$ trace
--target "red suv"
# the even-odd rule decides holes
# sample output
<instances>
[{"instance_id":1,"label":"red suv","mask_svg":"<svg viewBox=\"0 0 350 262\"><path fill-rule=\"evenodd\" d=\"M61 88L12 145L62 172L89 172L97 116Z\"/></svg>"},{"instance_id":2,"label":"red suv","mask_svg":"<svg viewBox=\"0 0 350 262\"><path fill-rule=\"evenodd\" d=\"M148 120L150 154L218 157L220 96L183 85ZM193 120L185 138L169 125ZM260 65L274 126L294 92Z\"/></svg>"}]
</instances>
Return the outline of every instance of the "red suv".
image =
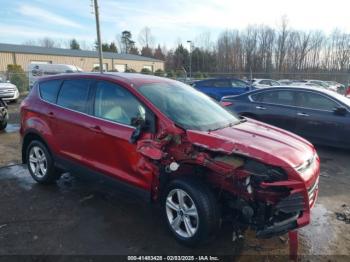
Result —
<instances>
[{"instance_id":1,"label":"red suv","mask_svg":"<svg viewBox=\"0 0 350 262\"><path fill-rule=\"evenodd\" d=\"M107 177L129 189L133 189L154 202L160 202L168 226L175 238L184 244L195 245L208 239L217 232L223 217L233 220L234 230L241 231L249 227L255 229L258 237L268 237L285 233L308 224L310 220L310 210L316 200L318 192L319 158L314 148L310 143L296 135L272 126L247 118L241 118L224 108L204 94L187 85L168 79L137 74L119 73L58 75L39 80L21 105L22 162L27 163L31 176L38 182L44 184L55 182L63 171L70 171L75 174L97 174Z\"/></svg>"}]
</instances>

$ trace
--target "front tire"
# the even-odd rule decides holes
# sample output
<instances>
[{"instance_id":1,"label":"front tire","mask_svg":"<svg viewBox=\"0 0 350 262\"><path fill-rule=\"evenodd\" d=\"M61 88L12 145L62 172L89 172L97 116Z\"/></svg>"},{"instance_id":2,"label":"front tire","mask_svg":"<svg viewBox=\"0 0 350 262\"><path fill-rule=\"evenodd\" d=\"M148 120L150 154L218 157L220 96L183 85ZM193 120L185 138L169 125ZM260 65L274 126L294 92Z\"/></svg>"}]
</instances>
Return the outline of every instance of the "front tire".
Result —
<instances>
[{"instance_id":1,"label":"front tire","mask_svg":"<svg viewBox=\"0 0 350 262\"><path fill-rule=\"evenodd\" d=\"M53 159L50 153L45 145L41 141L33 140L29 145L27 149L26 156L26 160L28 167L30 173L34 180L41 184L51 184L55 182L59 178L59 174L57 173L55 168Z\"/></svg>"},{"instance_id":2,"label":"front tire","mask_svg":"<svg viewBox=\"0 0 350 262\"><path fill-rule=\"evenodd\" d=\"M189 246L196 246L207 241L216 234L219 228L220 217L219 214L219 208L215 196L208 186L198 179L187 177L171 181L165 190L162 203L163 210L168 227L176 239L182 244Z\"/></svg>"}]
</instances>

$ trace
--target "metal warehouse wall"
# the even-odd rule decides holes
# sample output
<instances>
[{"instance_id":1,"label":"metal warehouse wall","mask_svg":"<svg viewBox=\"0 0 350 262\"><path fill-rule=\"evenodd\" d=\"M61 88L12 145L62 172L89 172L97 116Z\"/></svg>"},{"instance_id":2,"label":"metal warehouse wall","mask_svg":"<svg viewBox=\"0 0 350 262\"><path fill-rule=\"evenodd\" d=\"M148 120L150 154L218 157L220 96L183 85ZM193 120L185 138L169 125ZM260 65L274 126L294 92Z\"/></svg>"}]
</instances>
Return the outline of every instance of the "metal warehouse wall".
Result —
<instances>
[{"instance_id":1,"label":"metal warehouse wall","mask_svg":"<svg viewBox=\"0 0 350 262\"><path fill-rule=\"evenodd\" d=\"M8 53L0 52L0 72L2 71L6 71L7 69L7 65L9 64L13 64L13 53Z\"/></svg>"},{"instance_id":2,"label":"metal warehouse wall","mask_svg":"<svg viewBox=\"0 0 350 262\"><path fill-rule=\"evenodd\" d=\"M21 65L26 72L27 66L32 61L45 61L60 64L68 64L77 66L81 68L85 71L92 71L94 64L99 64L98 58L82 57L61 56L49 55L32 54L14 53L10 53L0 52L0 71L6 71L8 64L15 64ZM164 70L164 63L162 62L143 61L131 60L108 59L104 59L102 62L108 64L108 70L114 69L111 63L118 64L126 64L128 68L132 68L138 72L141 71L144 66L153 66L153 70L161 69Z\"/></svg>"}]
</instances>

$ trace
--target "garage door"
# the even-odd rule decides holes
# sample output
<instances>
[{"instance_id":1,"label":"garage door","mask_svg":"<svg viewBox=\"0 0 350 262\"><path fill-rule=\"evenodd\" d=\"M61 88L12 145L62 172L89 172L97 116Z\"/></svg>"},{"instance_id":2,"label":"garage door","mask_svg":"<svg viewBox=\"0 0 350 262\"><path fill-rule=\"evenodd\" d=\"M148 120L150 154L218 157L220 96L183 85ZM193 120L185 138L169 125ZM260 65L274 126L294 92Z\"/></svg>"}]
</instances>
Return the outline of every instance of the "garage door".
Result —
<instances>
[{"instance_id":1,"label":"garage door","mask_svg":"<svg viewBox=\"0 0 350 262\"><path fill-rule=\"evenodd\" d=\"M126 64L114 64L114 69L118 71L119 72L125 72L126 68Z\"/></svg>"}]
</instances>

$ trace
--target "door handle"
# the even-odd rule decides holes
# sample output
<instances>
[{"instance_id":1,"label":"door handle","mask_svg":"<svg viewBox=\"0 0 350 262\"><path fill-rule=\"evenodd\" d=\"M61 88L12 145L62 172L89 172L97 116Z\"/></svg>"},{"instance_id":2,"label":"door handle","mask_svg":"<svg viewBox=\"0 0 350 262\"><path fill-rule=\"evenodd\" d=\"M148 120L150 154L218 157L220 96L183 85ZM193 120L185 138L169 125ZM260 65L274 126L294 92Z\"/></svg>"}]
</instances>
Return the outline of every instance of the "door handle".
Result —
<instances>
[{"instance_id":1,"label":"door handle","mask_svg":"<svg viewBox=\"0 0 350 262\"><path fill-rule=\"evenodd\" d=\"M50 118L53 118L54 117L54 113L52 112L48 112L47 116Z\"/></svg>"},{"instance_id":2,"label":"door handle","mask_svg":"<svg viewBox=\"0 0 350 262\"><path fill-rule=\"evenodd\" d=\"M297 115L299 116L308 117L309 115L305 113L298 112Z\"/></svg>"},{"instance_id":3,"label":"door handle","mask_svg":"<svg viewBox=\"0 0 350 262\"><path fill-rule=\"evenodd\" d=\"M96 133L102 133L102 128L101 130L100 126L97 125L89 127L89 129Z\"/></svg>"},{"instance_id":4,"label":"door handle","mask_svg":"<svg viewBox=\"0 0 350 262\"><path fill-rule=\"evenodd\" d=\"M266 110L266 108L261 106L256 106L256 109L261 110Z\"/></svg>"}]
</instances>

